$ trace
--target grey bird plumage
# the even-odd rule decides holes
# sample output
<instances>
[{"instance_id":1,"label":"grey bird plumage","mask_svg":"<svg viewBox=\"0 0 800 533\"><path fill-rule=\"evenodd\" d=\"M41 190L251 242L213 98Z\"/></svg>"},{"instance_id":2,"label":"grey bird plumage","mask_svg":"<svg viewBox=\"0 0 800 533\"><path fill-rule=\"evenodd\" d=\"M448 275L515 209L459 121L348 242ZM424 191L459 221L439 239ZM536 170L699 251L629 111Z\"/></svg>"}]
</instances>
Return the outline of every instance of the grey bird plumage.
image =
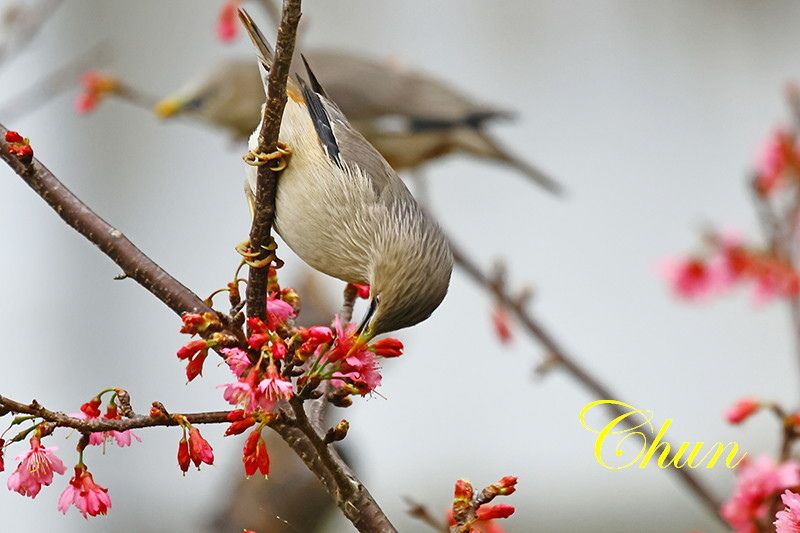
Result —
<instances>
[{"instance_id":1,"label":"grey bird plumage","mask_svg":"<svg viewBox=\"0 0 800 533\"><path fill-rule=\"evenodd\" d=\"M276 201L275 229L291 249L310 266L324 273L348 282L371 285L370 309L361 327L363 337L367 339L379 334L415 325L428 317L439 305L447 292L453 261L447 242L437 224L426 215L397 174L381 155L349 123L338 107L326 97L309 69L310 84L290 79L279 138L292 152L288 165L279 177ZM267 42L247 14L241 11L243 22L258 51L263 84L271 64L272 52ZM251 191L255 190L257 168L248 167L248 181ZM258 130L250 137L249 146L253 152L258 148Z\"/></svg>"}]
</instances>

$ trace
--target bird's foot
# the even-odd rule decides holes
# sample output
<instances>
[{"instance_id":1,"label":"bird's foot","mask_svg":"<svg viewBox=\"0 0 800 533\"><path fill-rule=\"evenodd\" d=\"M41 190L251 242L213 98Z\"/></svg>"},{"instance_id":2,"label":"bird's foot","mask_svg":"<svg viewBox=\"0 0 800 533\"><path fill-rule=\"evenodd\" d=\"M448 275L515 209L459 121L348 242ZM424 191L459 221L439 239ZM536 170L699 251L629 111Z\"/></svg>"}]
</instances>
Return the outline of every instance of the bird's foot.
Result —
<instances>
[{"instance_id":1,"label":"bird's foot","mask_svg":"<svg viewBox=\"0 0 800 533\"><path fill-rule=\"evenodd\" d=\"M270 169L275 172L279 172L283 170L287 167L289 157L292 153L291 149L284 143L278 141L275 151L270 153L257 152L250 150L243 156L243 160L248 164L252 166L260 166L268 164Z\"/></svg>"},{"instance_id":2,"label":"bird's foot","mask_svg":"<svg viewBox=\"0 0 800 533\"><path fill-rule=\"evenodd\" d=\"M260 259L255 259L262 255L262 251L252 251L251 241L248 239L238 244L235 248L238 253L244 257L243 262L252 268L261 268L267 266L271 263L274 263L276 268L281 268L284 262L276 256L275 251L277 248L277 244L272 236L270 236L270 242L266 245L262 245L261 248L269 252L267 256Z\"/></svg>"}]
</instances>

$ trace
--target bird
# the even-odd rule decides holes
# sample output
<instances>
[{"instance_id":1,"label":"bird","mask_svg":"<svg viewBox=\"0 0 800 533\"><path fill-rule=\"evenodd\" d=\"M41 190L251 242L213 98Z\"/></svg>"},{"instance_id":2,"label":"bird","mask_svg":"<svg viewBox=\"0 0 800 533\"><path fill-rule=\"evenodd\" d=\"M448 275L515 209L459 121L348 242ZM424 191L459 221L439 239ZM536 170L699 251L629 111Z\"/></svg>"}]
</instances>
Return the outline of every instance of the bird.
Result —
<instances>
[{"instance_id":1,"label":"bird","mask_svg":"<svg viewBox=\"0 0 800 533\"><path fill-rule=\"evenodd\" d=\"M486 127L492 122L513 116L508 111L474 101L435 77L389 62L379 62L350 53L330 50L312 50L304 54L331 100L337 103L350 122L387 160L398 171L418 169L428 162L455 153L462 153L510 166L549 192L559 195L564 191L561 185L534 165L513 154L490 134ZM227 129L237 138L247 138L257 124L262 92L260 75L251 62L236 58L228 58L206 75L192 81L157 104L154 112L162 118L178 115L194 116ZM295 63L295 72L302 66Z\"/></svg>"},{"instance_id":2,"label":"bird","mask_svg":"<svg viewBox=\"0 0 800 533\"><path fill-rule=\"evenodd\" d=\"M287 84L287 96L278 141L291 155L278 179L274 228L286 244L308 265L323 273L350 283L370 286L369 306L357 330L359 339L366 341L378 335L412 326L428 318L443 300L447 292L453 266L453 257L446 238L436 222L422 209L396 172L367 140L351 126L344 114L328 97L307 63L308 82L299 76L290 77ZM239 16L255 46L265 95L273 54L271 47L248 13L240 8ZM258 157L260 125L249 138L249 154ZM257 168L249 165L246 188L255 195Z\"/></svg>"}]
</instances>

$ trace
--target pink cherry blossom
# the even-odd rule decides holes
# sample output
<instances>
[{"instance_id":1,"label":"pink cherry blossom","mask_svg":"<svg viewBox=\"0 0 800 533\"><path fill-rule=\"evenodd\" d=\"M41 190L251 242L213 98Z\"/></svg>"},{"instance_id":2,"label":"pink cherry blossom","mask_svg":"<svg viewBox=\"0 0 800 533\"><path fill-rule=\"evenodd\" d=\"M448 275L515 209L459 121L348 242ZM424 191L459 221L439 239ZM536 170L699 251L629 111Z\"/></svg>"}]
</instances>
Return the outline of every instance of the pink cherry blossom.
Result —
<instances>
[{"instance_id":1,"label":"pink cherry blossom","mask_svg":"<svg viewBox=\"0 0 800 533\"><path fill-rule=\"evenodd\" d=\"M781 496L782 501L786 508L776 513L776 519L773 523L778 533L800 533L800 495L787 490Z\"/></svg>"},{"instance_id":2,"label":"pink cherry blossom","mask_svg":"<svg viewBox=\"0 0 800 533\"><path fill-rule=\"evenodd\" d=\"M367 349L355 349L345 358L340 362L340 371L333 373L333 377L342 378L347 378L362 396L375 389L380 385L382 378L375 353ZM333 380L333 384L338 387L344 384L339 380Z\"/></svg>"},{"instance_id":3,"label":"pink cherry blossom","mask_svg":"<svg viewBox=\"0 0 800 533\"><path fill-rule=\"evenodd\" d=\"M284 324L289 317L294 317L295 315L294 310L291 305L278 298L274 293L267 299L267 326L269 330L274 331L276 330L277 326Z\"/></svg>"},{"instance_id":4,"label":"pink cherry blossom","mask_svg":"<svg viewBox=\"0 0 800 533\"><path fill-rule=\"evenodd\" d=\"M224 399L232 405L238 405L245 409L246 412L254 412L258 406L258 391L256 383L257 377L257 372L254 367L243 379L231 384L220 386L225 388L223 395Z\"/></svg>"},{"instance_id":5,"label":"pink cherry blossom","mask_svg":"<svg viewBox=\"0 0 800 533\"><path fill-rule=\"evenodd\" d=\"M769 456L764 455L753 461L748 461L738 468L737 484L731 499L722 506L721 514L737 533L757 533L758 531L752 523L756 520L761 520L765 518L769 510L769 498L781 491L800 484L800 464L790 461L775 465Z\"/></svg>"},{"instance_id":6,"label":"pink cherry blossom","mask_svg":"<svg viewBox=\"0 0 800 533\"><path fill-rule=\"evenodd\" d=\"M667 258L662 260L658 266L659 273L670 283L676 295L687 300L700 300L712 295L715 283L708 265L704 260L691 258L687 259Z\"/></svg>"},{"instance_id":7,"label":"pink cherry blossom","mask_svg":"<svg viewBox=\"0 0 800 533\"><path fill-rule=\"evenodd\" d=\"M26 451L19 455L14 459L21 461L17 468L11 475L7 481L7 486L10 490L18 492L23 495L33 498L38 494L42 486L46 486L52 483L54 473L63 474L66 470L65 464L54 454L57 447L42 448L39 438L34 437L30 439L31 449Z\"/></svg>"},{"instance_id":8,"label":"pink cherry blossom","mask_svg":"<svg viewBox=\"0 0 800 533\"><path fill-rule=\"evenodd\" d=\"M336 362L350 354L355 350L365 348L358 338L355 334L357 327L356 323L349 323L343 326L337 314L334 321L336 333L336 339L332 348L325 353L325 362Z\"/></svg>"},{"instance_id":9,"label":"pink cherry blossom","mask_svg":"<svg viewBox=\"0 0 800 533\"><path fill-rule=\"evenodd\" d=\"M92 476L88 471L85 466L79 465L75 467L75 474L61 496L58 503L58 510L65 514L73 502L86 519L88 515L95 516L99 514L105 515L111 506L111 502L106 489L94 483Z\"/></svg>"},{"instance_id":10,"label":"pink cherry blossom","mask_svg":"<svg viewBox=\"0 0 800 533\"><path fill-rule=\"evenodd\" d=\"M267 368L267 376L258 384L258 391L260 394L257 401L264 410L269 411L273 409L278 400L283 399L289 400L293 394L293 390L292 383L282 378L278 372L276 365L270 364Z\"/></svg>"},{"instance_id":11,"label":"pink cherry blossom","mask_svg":"<svg viewBox=\"0 0 800 533\"><path fill-rule=\"evenodd\" d=\"M251 366L251 362L246 352L238 348L224 348L219 351L226 357L225 362L236 377L241 377L246 370Z\"/></svg>"}]
</instances>

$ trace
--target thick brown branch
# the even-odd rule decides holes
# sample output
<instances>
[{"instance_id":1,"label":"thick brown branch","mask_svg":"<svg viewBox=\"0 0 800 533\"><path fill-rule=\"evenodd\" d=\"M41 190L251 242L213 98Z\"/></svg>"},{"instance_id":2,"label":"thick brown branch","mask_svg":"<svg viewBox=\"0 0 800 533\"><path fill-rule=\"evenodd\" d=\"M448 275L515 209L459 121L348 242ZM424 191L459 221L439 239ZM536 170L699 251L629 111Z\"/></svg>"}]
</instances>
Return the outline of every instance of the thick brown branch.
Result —
<instances>
[{"instance_id":1,"label":"thick brown branch","mask_svg":"<svg viewBox=\"0 0 800 533\"><path fill-rule=\"evenodd\" d=\"M269 425L276 430L325 486L344 515L351 521L358 531L373 533L397 533L395 529L366 488L361 483L346 463L341 459L332 446L326 443L315 430L305 413L302 401L294 397L290 403L294 416L290 425L282 421L289 417L284 417Z\"/></svg>"},{"instance_id":2,"label":"thick brown branch","mask_svg":"<svg viewBox=\"0 0 800 533\"><path fill-rule=\"evenodd\" d=\"M0 124L0 157L40 196L45 200L66 223L97 246L121 268L127 277L132 278L178 314L189 312L213 312L210 308L195 294L171 276L142 252L119 231L96 214L59 181L50 171L35 158L28 164L9 152L5 139L6 128Z\"/></svg>"},{"instance_id":3,"label":"thick brown branch","mask_svg":"<svg viewBox=\"0 0 800 533\"><path fill-rule=\"evenodd\" d=\"M546 349L556 365L564 369L598 399L621 400L619 396L593 376L570 356L524 307L524 303L503 289L501 284L497 284L489 275L485 273L450 240L450 244L456 264L479 285L492 292L502 306L508 309L531 336L538 340ZM720 502L705 485L688 468L667 468L666 470L677 476L705 505L719 520L726 524L720 514ZM622 416L626 411L616 404L607 404L614 418L622 417L620 422L634 429L635 423L631 417ZM665 463L670 465L678 448L675 444L661 439L669 445L670 451Z\"/></svg>"},{"instance_id":4,"label":"thick brown branch","mask_svg":"<svg viewBox=\"0 0 800 533\"><path fill-rule=\"evenodd\" d=\"M271 153L276 150L281 121L287 97L286 90L298 25L301 14L301 0L285 0L276 43L274 61L269 73L267 102L259 136L259 153ZM254 215L250 233L251 250L260 254L252 259L256 261L268 258L272 251L265 248L272 243L271 231L275 216L275 198L279 173L270 169L268 165L261 165L258 170ZM264 318L266 314L266 289L269 269L265 266L260 268L250 268L246 295L248 316Z\"/></svg>"}]
</instances>

